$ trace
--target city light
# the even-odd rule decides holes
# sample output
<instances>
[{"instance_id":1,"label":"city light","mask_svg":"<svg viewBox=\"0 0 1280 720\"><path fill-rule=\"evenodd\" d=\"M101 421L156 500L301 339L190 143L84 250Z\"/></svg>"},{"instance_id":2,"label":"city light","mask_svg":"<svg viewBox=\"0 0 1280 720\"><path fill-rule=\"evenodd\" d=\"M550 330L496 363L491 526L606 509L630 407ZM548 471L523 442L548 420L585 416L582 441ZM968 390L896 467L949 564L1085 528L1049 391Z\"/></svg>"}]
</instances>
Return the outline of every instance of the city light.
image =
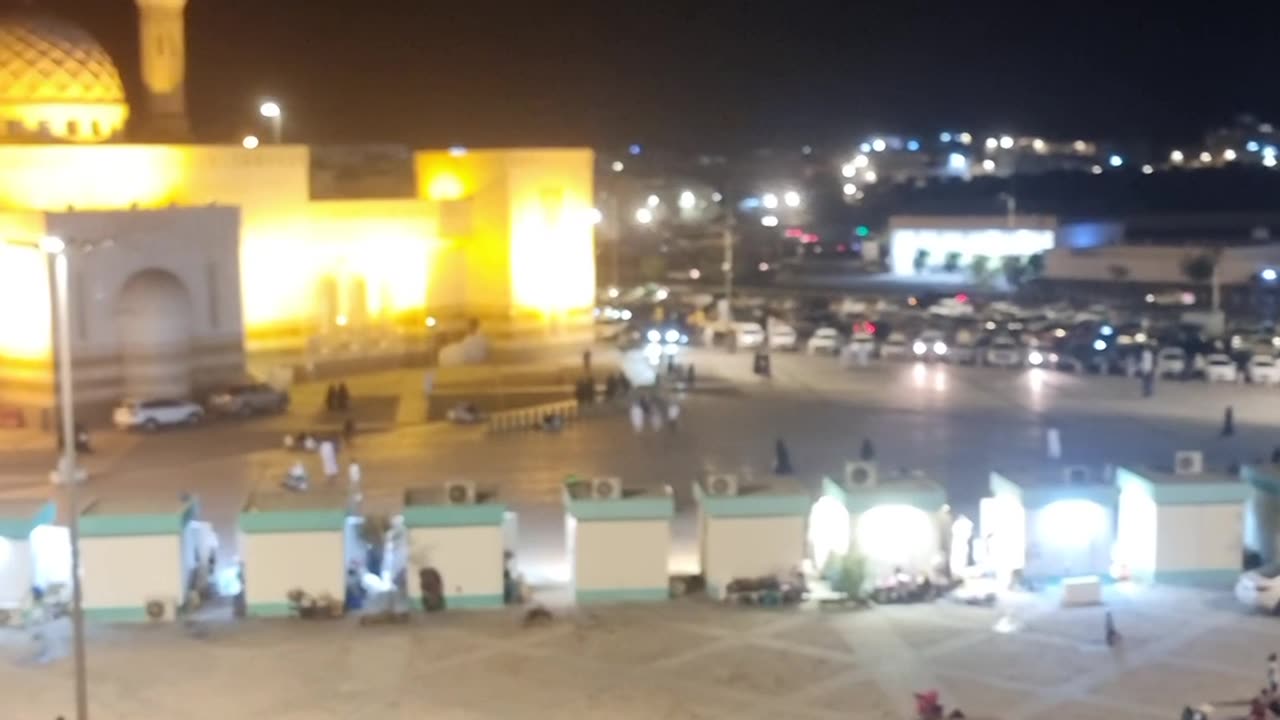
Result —
<instances>
[{"instance_id":1,"label":"city light","mask_svg":"<svg viewBox=\"0 0 1280 720\"><path fill-rule=\"evenodd\" d=\"M1273 157L1277 155L1277 150L1276 146L1272 145L1267 145L1262 148L1262 152L1263 156L1271 156Z\"/></svg>"},{"instance_id":2,"label":"city light","mask_svg":"<svg viewBox=\"0 0 1280 720\"><path fill-rule=\"evenodd\" d=\"M1237 156L1237 152L1231 148L1227 148L1222 155L1223 159L1228 162L1236 160Z\"/></svg>"},{"instance_id":3,"label":"city light","mask_svg":"<svg viewBox=\"0 0 1280 720\"><path fill-rule=\"evenodd\" d=\"M701 276L700 270L696 268L689 269L689 275L690 279L694 280L698 280Z\"/></svg>"},{"instance_id":4,"label":"city light","mask_svg":"<svg viewBox=\"0 0 1280 720\"><path fill-rule=\"evenodd\" d=\"M1111 167L1116 168L1120 167L1123 163L1123 158L1116 154L1111 154L1108 159L1108 163Z\"/></svg>"},{"instance_id":5,"label":"city light","mask_svg":"<svg viewBox=\"0 0 1280 720\"><path fill-rule=\"evenodd\" d=\"M939 141L945 143L952 141L952 137L951 133L947 132L941 132L939 135Z\"/></svg>"},{"instance_id":6,"label":"city light","mask_svg":"<svg viewBox=\"0 0 1280 720\"><path fill-rule=\"evenodd\" d=\"M853 183L844 183L842 190L844 195L849 196L855 195L857 192L857 186Z\"/></svg>"},{"instance_id":7,"label":"city light","mask_svg":"<svg viewBox=\"0 0 1280 720\"><path fill-rule=\"evenodd\" d=\"M859 150L864 153L872 152L872 147L870 143L864 142L859 145Z\"/></svg>"},{"instance_id":8,"label":"city light","mask_svg":"<svg viewBox=\"0 0 1280 720\"><path fill-rule=\"evenodd\" d=\"M261 104L259 110L259 111L263 118L273 119L281 117L282 111L278 103L272 101L268 101Z\"/></svg>"},{"instance_id":9,"label":"city light","mask_svg":"<svg viewBox=\"0 0 1280 720\"><path fill-rule=\"evenodd\" d=\"M876 152L883 152L887 146L885 140L881 138L875 138L871 143L872 149Z\"/></svg>"},{"instance_id":10,"label":"city light","mask_svg":"<svg viewBox=\"0 0 1280 720\"><path fill-rule=\"evenodd\" d=\"M777 227L779 223L779 219L774 215L765 215L761 217L761 224L765 227Z\"/></svg>"},{"instance_id":11,"label":"city light","mask_svg":"<svg viewBox=\"0 0 1280 720\"><path fill-rule=\"evenodd\" d=\"M776 209L779 204L779 199L775 193L765 193L762 197L762 205L768 209Z\"/></svg>"},{"instance_id":12,"label":"city light","mask_svg":"<svg viewBox=\"0 0 1280 720\"><path fill-rule=\"evenodd\" d=\"M1275 155L1263 155L1262 163L1265 167L1272 168L1277 165L1277 159Z\"/></svg>"},{"instance_id":13,"label":"city light","mask_svg":"<svg viewBox=\"0 0 1280 720\"><path fill-rule=\"evenodd\" d=\"M853 163L854 168L861 168L866 167L869 163L869 159L867 155L863 154L859 154L854 158Z\"/></svg>"},{"instance_id":14,"label":"city light","mask_svg":"<svg viewBox=\"0 0 1280 720\"><path fill-rule=\"evenodd\" d=\"M425 325L430 328L434 328L437 324L437 319L433 316L428 316L425 320Z\"/></svg>"},{"instance_id":15,"label":"city light","mask_svg":"<svg viewBox=\"0 0 1280 720\"><path fill-rule=\"evenodd\" d=\"M601 223L603 219L603 213L596 207L586 209L585 214L586 218L590 224L597 225Z\"/></svg>"},{"instance_id":16,"label":"city light","mask_svg":"<svg viewBox=\"0 0 1280 720\"><path fill-rule=\"evenodd\" d=\"M996 168L996 164L994 160L989 158L982 161L982 167L984 171L989 172L993 172Z\"/></svg>"},{"instance_id":17,"label":"city light","mask_svg":"<svg viewBox=\"0 0 1280 720\"><path fill-rule=\"evenodd\" d=\"M1199 154L1199 160L1203 163L1208 163L1212 161L1212 155L1208 151L1204 151Z\"/></svg>"},{"instance_id":18,"label":"city light","mask_svg":"<svg viewBox=\"0 0 1280 720\"><path fill-rule=\"evenodd\" d=\"M999 140L994 137L987 137L984 144L987 150L992 150L998 148L999 144Z\"/></svg>"},{"instance_id":19,"label":"city light","mask_svg":"<svg viewBox=\"0 0 1280 720\"><path fill-rule=\"evenodd\" d=\"M629 154L633 156L637 156L641 154L643 148L638 144L631 144L628 149Z\"/></svg>"},{"instance_id":20,"label":"city light","mask_svg":"<svg viewBox=\"0 0 1280 720\"><path fill-rule=\"evenodd\" d=\"M1047 145L1045 141L1041 138L1035 138L1032 143L1034 151L1042 153L1046 151Z\"/></svg>"},{"instance_id":21,"label":"city light","mask_svg":"<svg viewBox=\"0 0 1280 720\"><path fill-rule=\"evenodd\" d=\"M864 178L865 182L869 183L873 183L877 182L878 177L875 172L871 170L867 170L864 174Z\"/></svg>"},{"instance_id":22,"label":"city light","mask_svg":"<svg viewBox=\"0 0 1280 720\"><path fill-rule=\"evenodd\" d=\"M654 217L652 211L646 207L635 210L635 219L638 223L647 225L653 221Z\"/></svg>"},{"instance_id":23,"label":"city light","mask_svg":"<svg viewBox=\"0 0 1280 720\"><path fill-rule=\"evenodd\" d=\"M1261 278L1265 281L1271 282L1277 280L1277 271L1272 268L1265 268L1260 274Z\"/></svg>"},{"instance_id":24,"label":"city light","mask_svg":"<svg viewBox=\"0 0 1280 720\"><path fill-rule=\"evenodd\" d=\"M1093 344L1093 349L1100 352L1105 351L1108 346L1106 341L1100 339L1096 339Z\"/></svg>"},{"instance_id":25,"label":"city light","mask_svg":"<svg viewBox=\"0 0 1280 720\"><path fill-rule=\"evenodd\" d=\"M659 196L655 194L650 194L647 199L646 203L649 208L655 208L662 202Z\"/></svg>"},{"instance_id":26,"label":"city light","mask_svg":"<svg viewBox=\"0 0 1280 720\"><path fill-rule=\"evenodd\" d=\"M911 152L919 151L920 147L920 144L918 140L913 139L907 141L906 145L906 149Z\"/></svg>"},{"instance_id":27,"label":"city light","mask_svg":"<svg viewBox=\"0 0 1280 720\"><path fill-rule=\"evenodd\" d=\"M711 198L713 202L719 203L723 199L723 195L717 191L712 193Z\"/></svg>"},{"instance_id":28,"label":"city light","mask_svg":"<svg viewBox=\"0 0 1280 720\"><path fill-rule=\"evenodd\" d=\"M612 171L616 173L621 173L625 169L625 165L622 161L619 160L612 162L611 167Z\"/></svg>"},{"instance_id":29,"label":"city light","mask_svg":"<svg viewBox=\"0 0 1280 720\"><path fill-rule=\"evenodd\" d=\"M466 147L462 146L455 146L448 147L448 154L452 157L465 157L468 152Z\"/></svg>"},{"instance_id":30,"label":"city light","mask_svg":"<svg viewBox=\"0 0 1280 720\"><path fill-rule=\"evenodd\" d=\"M685 190L681 192L678 201L679 208L687 210L692 209L696 206L697 202L696 195L691 191Z\"/></svg>"},{"instance_id":31,"label":"city light","mask_svg":"<svg viewBox=\"0 0 1280 720\"><path fill-rule=\"evenodd\" d=\"M801 197L797 191L788 191L784 193L783 199L786 206L792 208L798 207L801 203Z\"/></svg>"},{"instance_id":32,"label":"city light","mask_svg":"<svg viewBox=\"0 0 1280 720\"><path fill-rule=\"evenodd\" d=\"M973 139L971 134L967 132L963 132L958 136L961 143L965 145L971 144Z\"/></svg>"},{"instance_id":33,"label":"city light","mask_svg":"<svg viewBox=\"0 0 1280 720\"><path fill-rule=\"evenodd\" d=\"M999 141L999 146L1003 149L1011 149L1014 145L1014 139L1010 136L1005 135L1001 137Z\"/></svg>"},{"instance_id":34,"label":"city light","mask_svg":"<svg viewBox=\"0 0 1280 720\"><path fill-rule=\"evenodd\" d=\"M948 156L948 168L953 171L962 172L968 168L968 161L965 155L958 153L950 153Z\"/></svg>"},{"instance_id":35,"label":"city light","mask_svg":"<svg viewBox=\"0 0 1280 720\"><path fill-rule=\"evenodd\" d=\"M49 255L57 255L63 253L66 248L66 243L60 236L47 235L40 238L38 246L41 251Z\"/></svg>"},{"instance_id":36,"label":"city light","mask_svg":"<svg viewBox=\"0 0 1280 720\"><path fill-rule=\"evenodd\" d=\"M841 166L841 175L846 178L852 178L856 174L856 170L855 166L851 163L847 163Z\"/></svg>"},{"instance_id":37,"label":"city light","mask_svg":"<svg viewBox=\"0 0 1280 720\"><path fill-rule=\"evenodd\" d=\"M1093 165L1091 168L1091 173L1095 175L1099 175L1103 172L1103 168L1099 165Z\"/></svg>"},{"instance_id":38,"label":"city light","mask_svg":"<svg viewBox=\"0 0 1280 720\"><path fill-rule=\"evenodd\" d=\"M242 141L242 145L245 149L252 150L258 148L260 144L260 141L258 137L254 135L246 135Z\"/></svg>"},{"instance_id":39,"label":"city light","mask_svg":"<svg viewBox=\"0 0 1280 720\"><path fill-rule=\"evenodd\" d=\"M1251 140L1246 143L1246 150L1250 152L1258 152L1260 148L1259 142Z\"/></svg>"},{"instance_id":40,"label":"city light","mask_svg":"<svg viewBox=\"0 0 1280 720\"><path fill-rule=\"evenodd\" d=\"M1144 174L1149 175L1154 172L1154 167L1149 164L1143 164L1140 171Z\"/></svg>"},{"instance_id":41,"label":"city light","mask_svg":"<svg viewBox=\"0 0 1280 720\"><path fill-rule=\"evenodd\" d=\"M1170 152L1170 161L1176 164L1184 162L1184 155L1182 151L1175 149Z\"/></svg>"}]
</instances>

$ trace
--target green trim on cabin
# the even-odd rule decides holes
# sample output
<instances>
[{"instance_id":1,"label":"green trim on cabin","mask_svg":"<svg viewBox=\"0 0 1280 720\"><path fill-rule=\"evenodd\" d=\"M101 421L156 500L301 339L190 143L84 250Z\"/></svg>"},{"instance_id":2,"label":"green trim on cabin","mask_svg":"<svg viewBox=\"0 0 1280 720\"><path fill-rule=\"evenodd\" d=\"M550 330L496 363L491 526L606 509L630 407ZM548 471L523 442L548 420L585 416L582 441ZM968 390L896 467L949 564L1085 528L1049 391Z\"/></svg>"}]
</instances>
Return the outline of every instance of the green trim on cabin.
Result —
<instances>
[{"instance_id":1,"label":"green trim on cabin","mask_svg":"<svg viewBox=\"0 0 1280 720\"><path fill-rule=\"evenodd\" d=\"M323 531L341 531L344 527L346 519L346 509L327 510L261 511L240 512L239 517L239 529L244 532L254 534L308 532Z\"/></svg>"},{"instance_id":2,"label":"green trim on cabin","mask_svg":"<svg viewBox=\"0 0 1280 720\"><path fill-rule=\"evenodd\" d=\"M1093 502L1105 508L1112 508L1116 507L1119 491L1115 485L1099 483L1077 484L1058 483L1036 484L1030 483L1023 485L997 471L991 471L989 475L989 490L994 497L1008 496L1016 498L1027 509L1032 510L1042 508L1055 502L1067 500L1084 500Z\"/></svg>"},{"instance_id":3,"label":"green trim on cabin","mask_svg":"<svg viewBox=\"0 0 1280 720\"><path fill-rule=\"evenodd\" d=\"M287 602L263 602L261 603L251 603L247 605L247 615L254 617L270 618L289 617L295 615L294 609L291 603Z\"/></svg>"},{"instance_id":4,"label":"green trim on cabin","mask_svg":"<svg viewBox=\"0 0 1280 720\"><path fill-rule=\"evenodd\" d=\"M1246 483L1258 490L1274 496L1280 495L1280 466L1272 465L1244 465L1242 469L1242 477Z\"/></svg>"},{"instance_id":5,"label":"green trim on cabin","mask_svg":"<svg viewBox=\"0 0 1280 720\"><path fill-rule=\"evenodd\" d=\"M182 512L169 514L83 515L79 520L79 532L82 537L103 537L179 535L183 530Z\"/></svg>"},{"instance_id":6,"label":"green trim on cabin","mask_svg":"<svg viewBox=\"0 0 1280 720\"><path fill-rule=\"evenodd\" d=\"M410 528L421 527L456 527L479 526L501 526L508 507L501 504L481 503L469 505L407 505L403 510L405 525Z\"/></svg>"},{"instance_id":7,"label":"green trim on cabin","mask_svg":"<svg viewBox=\"0 0 1280 720\"><path fill-rule=\"evenodd\" d=\"M147 617L144 603L134 606L121 606L87 607L83 609L85 619L92 622L107 623L123 623L154 622Z\"/></svg>"},{"instance_id":8,"label":"green trim on cabin","mask_svg":"<svg viewBox=\"0 0 1280 720\"><path fill-rule=\"evenodd\" d=\"M1122 492L1132 489L1151 497L1155 504L1164 506L1230 504L1242 502L1248 499L1253 491L1253 486L1243 481L1219 480L1164 482L1152 481L1138 471L1123 467L1116 467L1116 483Z\"/></svg>"},{"instance_id":9,"label":"green trim on cabin","mask_svg":"<svg viewBox=\"0 0 1280 720\"><path fill-rule=\"evenodd\" d=\"M1156 584L1178 585L1211 586L1226 589L1232 588L1243 571L1238 568L1218 568L1216 569L1204 569L1155 571L1153 579Z\"/></svg>"},{"instance_id":10,"label":"green trim on cabin","mask_svg":"<svg viewBox=\"0 0 1280 720\"><path fill-rule=\"evenodd\" d=\"M445 610L491 609L505 607L505 601L502 594L479 594L445 595ZM411 596L412 610L422 609L422 595Z\"/></svg>"},{"instance_id":11,"label":"green trim on cabin","mask_svg":"<svg viewBox=\"0 0 1280 720\"><path fill-rule=\"evenodd\" d=\"M930 513L939 511L947 502L945 489L931 481L892 482L863 488L849 489L828 477L823 479L822 494L836 498L853 514L862 513L879 506L892 505L904 505L917 508Z\"/></svg>"},{"instance_id":12,"label":"green trim on cabin","mask_svg":"<svg viewBox=\"0 0 1280 720\"><path fill-rule=\"evenodd\" d=\"M620 520L643 520L672 519L675 514L674 500L670 495L662 497L639 497L610 500L566 500L566 510L568 514L581 521Z\"/></svg>"},{"instance_id":13,"label":"green trim on cabin","mask_svg":"<svg viewBox=\"0 0 1280 720\"><path fill-rule=\"evenodd\" d=\"M660 588L638 588L575 590L575 600L579 603L612 603L651 602L664 601L670 599L670 590L666 587Z\"/></svg>"},{"instance_id":14,"label":"green trim on cabin","mask_svg":"<svg viewBox=\"0 0 1280 720\"><path fill-rule=\"evenodd\" d=\"M34 503L25 506L34 510L28 514L20 514L0 517L0 537L15 540L27 540L32 532L38 526L51 524L56 521L56 506L53 500L41 503Z\"/></svg>"},{"instance_id":15,"label":"green trim on cabin","mask_svg":"<svg viewBox=\"0 0 1280 720\"><path fill-rule=\"evenodd\" d=\"M807 517L814 501L809 496L800 494L790 494L784 495L772 494L725 496L708 496L695 483L694 495L702 512L709 517L718 518L740 518L790 516Z\"/></svg>"}]
</instances>

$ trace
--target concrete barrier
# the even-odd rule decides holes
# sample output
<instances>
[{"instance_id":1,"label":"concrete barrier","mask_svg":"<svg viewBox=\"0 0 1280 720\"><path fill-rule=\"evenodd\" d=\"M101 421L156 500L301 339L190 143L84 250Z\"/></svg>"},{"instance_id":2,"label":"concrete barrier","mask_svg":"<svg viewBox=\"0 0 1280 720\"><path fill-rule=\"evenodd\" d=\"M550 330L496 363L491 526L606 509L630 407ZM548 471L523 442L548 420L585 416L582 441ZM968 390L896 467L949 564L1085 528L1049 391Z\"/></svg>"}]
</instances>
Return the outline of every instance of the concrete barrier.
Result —
<instances>
[{"instance_id":1,"label":"concrete barrier","mask_svg":"<svg viewBox=\"0 0 1280 720\"><path fill-rule=\"evenodd\" d=\"M489 416L488 427L489 432L501 432L534 429L549 415L558 417L564 425L579 418L579 404L576 399L536 405L524 408L495 412Z\"/></svg>"}]
</instances>

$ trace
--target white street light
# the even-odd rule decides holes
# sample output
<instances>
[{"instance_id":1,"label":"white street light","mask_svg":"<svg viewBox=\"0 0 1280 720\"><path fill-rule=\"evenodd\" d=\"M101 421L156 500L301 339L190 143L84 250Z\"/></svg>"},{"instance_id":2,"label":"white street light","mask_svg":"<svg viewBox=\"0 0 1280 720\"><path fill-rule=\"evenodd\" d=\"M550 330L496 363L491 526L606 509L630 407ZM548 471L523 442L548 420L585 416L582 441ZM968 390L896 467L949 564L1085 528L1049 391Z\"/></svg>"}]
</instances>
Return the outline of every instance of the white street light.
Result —
<instances>
[{"instance_id":1,"label":"white street light","mask_svg":"<svg viewBox=\"0 0 1280 720\"><path fill-rule=\"evenodd\" d=\"M653 212L648 207L643 207L636 210L634 217L638 223L646 225L651 223L654 218Z\"/></svg>"},{"instance_id":2,"label":"white street light","mask_svg":"<svg viewBox=\"0 0 1280 720\"><path fill-rule=\"evenodd\" d=\"M1003 149L1011 149L1014 144L1014 139L1010 136L1005 135L1001 137L999 141L999 146Z\"/></svg>"},{"instance_id":3,"label":"white street light","mask_svg":"<svg viewBox=\"0 0 1280 720\"><path fill-rule=\"evenodd\" d=\"M273 140L276 145L282 143L283 121L283 114L281 106L275 101L268 100L261 104L259 110L261 116L271 121L273 133Z\"/></svg>"},{"instance_id":4,"label":"white street light","mask_svg":"<svg viewBox=\"0 0 1280 720\"><path fill-rule=\"evenodd\" d=\"M870 183L875 183L878 178L877 174L872 170L867 170L864 174L864 178L865 182Z\"/></svg>"},{"instance_id":5,"label":"white street light","mask_svg":"<svg viewBox=\"0 0 1280 720\"><path fill-rule=\"evenodd\" d=\"M254 135L246 135L242 141L242 145L245 149L252 150L258 148L260 144L260 141L258 137Z\"/></svg>"},{"instance_id":6,"label":"white street light","mask_svg":"<svg viewBox=\"0 0 1280 720\"><path fill-rule=\"evenodd\" d=\"M765 208L770 209L774 209L778 207L779 199L775 193L765 193L762 197L762 203Z\"/></svg>"},{"instance_id":7,"label":"white street light","mask_svg":"<svg viewBox=\"0 0 1280 720\"><path fill-rule=\"evenodd\" d=\"M786 206L792 208L797 208L801 203L801 197L799 193L795 191L788 191L784 193L783 199Z\"/></svg>"},{"instance_id":8,"label":"white street light","mask_svg":"<svg viewBox=\"0 0 1280 720\"><path fill-rule=\"evenodd\" d=\"M57 255L63 253L66 248L66 244L64 240L57 236L44 236L38 242L39 249L49 255Z\"/></svg>"},{"instance_id":9,"label":"white street light","mask_svg":"<svg viewBox=\"0 0 1280 720\"><path fill-rule=\"evenodd\" d=\"M1141 173L1148 175L1153 174L1154 170L1153 166L1149 164L1144 164L1141 168Z\"/></svg>"},{"instance_id":10,"label":"white street light","mask_svg":"<svg viewBox=\"0 0 1280 720\"><path fill-rule=\"evenodd\" d=\"M996 168L996 164L994 160L987 158L982 161L982 166L984 171L989 172L993 172Z\"/></svg>"},{"instance_id":11,"label":"white street light","mask_svg":"<svg viewBox=\"0 0 1280 720\"><path fill-rule=\"evenodd\" d=\"M616 173L622 172L625 168L625 164L621 161L613 161L611 165L612 171Z\"/></svg>"},{"instance_id":12,"label":"white street light","mask_svg":"<svg viewBox=\"0 0 1280 720\"><path fill-rule=\"evenodd\" d=\"M999 139L992 137L987 137L984 143L985 148L989 150L995 150L999 145Z\"/></svg>"},{"instance_id":13,"label":"white street light","mask_svg":"<svg viewBox=\"0 0 1280 720\"><path fill-rule=\"evenodd\" d=\"M646 203L649 208L653 208L658 206L662 202L659 196L655 194L652 194L647 197Z\"/></svg>"},{"instance_id":14,"label":"white street light","mask_svg":"<svg viewBox=\"0 0 1280 720\"><path fill-rule=\"evenodd\" d=\"M697 200L695 195L692 191L684 190L680 195L678 201L679 208L687 210L692 209L696 206Z\"/></svg>"},{"instance_id":15,"label":"white street light","mask_svg":"<svg viewBox=\"0 0 1280 720\"><path fill-rule=\"evenodd\" d=\"M971 145L973 138L970 132L961 132L958 137L960 142L965 145Z\"/></svg>"},{"instance_id":16,"label":"white street light","mask_svg":"<svg viewBox=\"0 0 1280 720\"><path fill-rule=\"evenodd\" d=\"M854 196L857 192L857 186L853 183L844 183L842 190L844 195L849 196Z\"/></svg>"},{"instance_id":17,"label":"white street light","mask_svg":"<svg viewBox=\"0 0 1280 720\"><path fill-rule=\"evenodd\" d=\"M1170 152L1170 161L1176 164L1183 162L1184 158L1184 154L1181 150L1175 149Z\"/></svg>"},{"instance_id":18,"label":"white street light","mask_svg":"<svg viewBox=\"0 0 1280 720\"><path fill-rule=\"evenodd\" d=\"M590 224L597 225L601 223L603 219L603 212L597 208L592 207L587 209L586 213L586 217Z\"/></svg>"},{"instance_id":19,"label":"white street light","mask_svg":"<svg viewBox=\"0 0 1280 720\"><path fill-rule=\"evenodd\" d=\"M1097 175L1102 174L1103 170L1102 166L1094 164L1091 168L1091 173Z\"/></svg>"},{"instance_id":20,"label":"white street light","mask_svg":"<svg viewBox=\"0 0 1280 720\"><path fill-rule=\"evenodd\" d=\"M869 163L869 159L867 155L864 154L860 154L855 157L853 161L853 167L858 168L866 167Z\"/></svg>"},{"instance_id":21,"label":"white street light","mask_svg":"<svg viewBox=\"0 0 1280 720\"><path fill-rule=\"evenodd\" d=\"M1265 167L1272 168L1277 165L1277 159L1275 155L1263 155L1262 163Z\"/></svg>"},{"instance_id":22,"label":"white street light","mask_svg":"<svg viewBox=\"0 0 1280 720\"><path fill-rule=\"evenodd\" d=\"M1108 163L1111 167L1116 168L1120 167L1123 163L1123 158L1116 154L1111 154L1108 159Z\"/></svg>"},{"instance_id":23,"label":"white street light","mask_svg":"<svg viewBox=\"0 0 1280 720\"><path fill-rule=\"evenodd\" d=\"M1212 161L1212 155L1208 151L1204 151L1199 154L1199 160L1203 163L1208 163Z\"/></svg>"},{"instance_id":24,"label":"white street light","mask_svg":"<svg viewBox=\"0 0 1280 720\"><path fill-rule=\"evenodd\" d=\"M1231 148L1227 148L1223 153L1223 159L1228 162L1236 160L1237 156L1237 152Z\"/></svg>"},{"instance_id":25,"label":"white street light","mask_svg":"<svg viewBox=\"0 0 1280 720\"><path fill-rule=\"evenodd\" d=\"M884 139L880 138L876 138L872 140L871 145L872 149L876 152L882 152L886 149L887 145Z\"/></svg>"},{"instance_id":26,"label":"white street light","mask_svg":"<svg viewBox=\"0 0 1280 720\"><path fill-rule=\"evenodd\" d=\"M761 218L761 224L765 227L770 227L770 228L778 226L780 220L774 215L766 215Z\"/></svg>"},{"instance_id":27,"label":"white street light","mask_svg":"<svg viewBox=\"0 0 1280 720\"><path fill-rule=\"evenodd\" d=\"M851 163L847 163L841 166L841 175L846 178L852 178L856 173L856 167Z\"/></svg>"}]
</instances>

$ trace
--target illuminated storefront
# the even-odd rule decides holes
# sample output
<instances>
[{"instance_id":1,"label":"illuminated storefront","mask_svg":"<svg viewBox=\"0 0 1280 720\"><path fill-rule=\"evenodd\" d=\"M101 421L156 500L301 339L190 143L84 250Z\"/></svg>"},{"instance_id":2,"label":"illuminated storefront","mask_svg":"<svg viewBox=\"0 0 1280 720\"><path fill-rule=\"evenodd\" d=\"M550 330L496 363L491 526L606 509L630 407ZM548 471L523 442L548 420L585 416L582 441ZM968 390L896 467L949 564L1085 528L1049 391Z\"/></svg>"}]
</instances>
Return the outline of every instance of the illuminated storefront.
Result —
<instances>
[{"instance_id":1,"label":"illuminated storefront","mask_svg":"<svg viewBox=\"0 0 1280 720\"><path fill-rule=\"evenodd\" d=\"M943 272L969 272L978 257L986 258L992 271L998 271L1004 258L1013 257L1024 260L1032 255L1053 249L1055 245L1056 221L1042 216L1017 216L1011 220L1004 217L931 217L899 216L890 219L890 270L895 274L904 276Z\"/></svg>"}]
</instances>

